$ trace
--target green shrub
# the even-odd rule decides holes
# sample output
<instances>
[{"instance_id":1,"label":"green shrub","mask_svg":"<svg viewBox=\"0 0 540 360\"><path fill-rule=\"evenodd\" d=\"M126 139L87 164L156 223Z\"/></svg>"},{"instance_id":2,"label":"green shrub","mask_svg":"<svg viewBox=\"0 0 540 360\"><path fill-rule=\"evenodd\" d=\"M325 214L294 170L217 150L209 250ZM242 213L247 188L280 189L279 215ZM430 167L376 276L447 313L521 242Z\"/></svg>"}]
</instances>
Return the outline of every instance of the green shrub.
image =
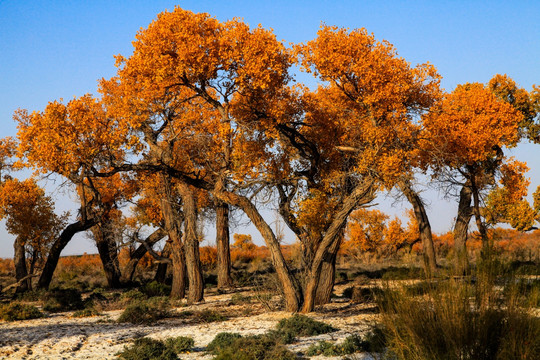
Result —
<instances>
[{"instance_id":1,"label":"green shrub","mask_svg":"<svg viewBox=\"0 0 540 360\"><path fill-rule=\"evenodd\" d=\"M72 316L78 318L83 317L87 317L100 315L100 312L94 308L92 307L87 307L87 308L80 310L75 311Z\"/></svg>"},{"instance_id":2,"label":"green shrub","mask_svg":"<svg viewBox=\"0 0 540 360\"><path fill-rule=\"evenodd\" d=\"M237 333L222 332L217 334L211 342L207 345L206 351L211 353L216 354L225 348L231 346L234 341L242 337L241 335Z\"/></svg>"},{"instance_id":3,"label":"green shrub","mask_svg":"<svg viewBox=\"0 0 540 360\"><path fill-rule=\"evenodd\" d=\"M144 300L148 297L143 293L137 289L133 289L126 292L121 295L120 299L125 302L140 300Z\"/></svg>"},{"instance_id":4,"label":"green shrub","mask_svg":"<svg viewBox=\"0 0 540 360\"><path fill-rule=\"evenodd\" d=\"M159 296L161 297L170 295L171 290L171 286L157 282L158 281L153 281L144 285L140 288L140 292L144 294L148 297L152 297Z\"/></svg>"},{"instance_id":5,"label":"green shrub","mask_svg":"<svg viewBox=\"0 0 540 360\"><path fill-rule=\"evenodd\" d=\"M314 344L310 346L307 352L308 356L324 355L325 356L338 356L352 354L356 352L363 351L368 351L366 348L366 340L362 340L360 336L354 334L347 337L342 343L338 344L333 344L329 342L325 341L321 341L317 344Z\"/></svg>"},{"instance_id":6,"label":"green shrub","mask_svg":"<svg viewBox=\"0 0 540 360\"><path fill-rule=\"evenodd\" d=\"M256 335L237 338L228 346L220 347L216 352L216 356L213 360L272 360L276 359L285 360L290 360L297 359L297 357L280 343L275 342L275 340L265 335Z\"/></svg>"},{"instance_id":7,"label":"green shrub","mask_svg":"<svg viewBox=\"0 0 540 360\"><path fill-rule=\"evenodd\" d=\"M42 290L30 290L32 291L27 291L20 293L16 293L15 296L16 299L25 302L30 302L41 301L46 291Z\"/></svg>"},{"instance_id":8,"label":"green shrub","mask_svg":"<svg viewBox=\"0 0 540 360\"><path fill-rule=\"evenodd\" d=\"M43 309L50 312L58 312L83 309L84 305L81 294L79 290L70 288L71 289L56 289L49 291L44 294L42 298L44 302Z\"/></svg>"},{"instance_id":9,"label":"green shrub","mask_svg":"<svg viewBox=\"0 0 540 360\"><path fill-rule=\"evenodd\" d=\"M178 337L172 338L168 338L165 340L165 344L167 348L172 350L176 353L183 353L188 352L192 350L194 345L194 341L193 339L189 337L180 336Z\"/></svg>"},{"instance_id":10,"label":"green shrub","mask_svg":"<svg viewBox=\"0 0 540 360\"><path fill-rule=\"evenodd\" d=\"M42 312L37 308L35 306L13 302L14 303L0 305L0 319L7 321L26 320L31 319L40 318L44 316Z\"/></svg>"},{"instance_id":11,"label":"green shrub","mask_svg":"<svg viewBox=\"0 0 540 360\"><path fill-rule=\"evenodd\" d=\"M278 343L287 344L293 343L296 339L296 335L293 331L273 330L268 330L265 334L265 336L269 337L269 338Z\"/></svg>"},{"instance_id":12,"label":"green shrub","mask_svg":"<svg viewBox=\"0 0 540 360\"><path fill-rule=\"evenodd\" d=\"M170 316L168 308L162 303L158 303L147 301L136 301L126 307L126 308L120 316L117 321L123 323L127 322L135 324L151 324L159 320Z\"/></svg>"},{"instance_id":13,"label":"green shrub","mask_svg":"<svg viewBox=\"0 0 540 360\"><path fill-rule=\"evenodd\" d=\"M338 352L335 345L327 341L322 340L324 341L320 341L316 344L312 344L308 349L306 353L309 356L315 356L319 355L330 356L335 356L342 355L342 354Z\"/></svg>"},{"instance_id":14,"label":"green shrub","mask_svg":"<svg viewBox=\"0 0 540 360\"><path fill-rule=\"evenodd\" d=\"M217 312L213 310L203 310L194 314L197 321L205 323L218 322L224 321L227 320L227 317L218 312Z\"/></svg>"},{"instance_id":15,"label":"green shrub","mask_svg":"<svg viewBox=\"0 0 540 360\"><path fill-rule=\"evenodd\" d=\"M233 305L247 304L252 302L252 298L251 296L247 296L237 293L236 293L232 295L230 302Z\"/></svg>"},{"instance_id":16,"label":"green shrub","mask_svg":"<svg viewBox=\"0 0 540 360\"><path fill-rule=\"evenodd\" d=\"M322 322L314 320L304 315L295 314L295 315L289 318L284 319L280 320L277 326L277 330L283 333L287 333L291 334L295 336L310 336L328 333L338 330L331 326Z\"/></svg>"},{"instance_id":17,"label":"green shrub","mask_svg":"<svg viewBox=\"0 0 540 360\"><path fill-rule=\"evenodd\" d=\"M121 359L130 360L174 360L178 359L177 355L172 349L168 347L161 341L148 338L141 338L136 340L133 345L129 347L125 347L123 351L117 354Z\"/></svg>"}]
</instances>

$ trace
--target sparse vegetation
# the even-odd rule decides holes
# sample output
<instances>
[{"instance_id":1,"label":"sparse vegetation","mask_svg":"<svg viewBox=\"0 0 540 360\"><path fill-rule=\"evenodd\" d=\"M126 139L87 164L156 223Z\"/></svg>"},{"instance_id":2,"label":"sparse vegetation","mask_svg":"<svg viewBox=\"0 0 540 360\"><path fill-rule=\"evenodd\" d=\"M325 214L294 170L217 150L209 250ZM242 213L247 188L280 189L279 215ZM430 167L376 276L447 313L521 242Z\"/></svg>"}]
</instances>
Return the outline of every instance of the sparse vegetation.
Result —
<instances>
[{"instance_id":1,"label":"sparse vegetation","mask_svg":"<svg viewBox=\"0 0 540 360\"><path fill-rule=\"evenodd\" d=\"M10 321L25 320L39 318L43 317L44 315L38 308L32 305L15 302L8 304L0 304L0 318L6 321Z\"/></svg>"},{"instance_id":2,"label":"sparse vegetation","mask_svg":"<svg viewBox=\"0 0 540 360\"><path fill-rule=\"evenodd\" d=\"M194 314L197 321L205 323L218 322L224 321L228 318L226 316L214 310L203 310Z\"/></svg>"},{"instance_id":3,"label":"sparse vegetation","mask_svg":"<svg viewBox=\"0 0 540 360\"><path fill-rule=\"evenodd\" d=\"M289 318L284 319L280 320L277 326L277 331L282 333L291 334L296 337L297 336L312 336L332 332L338 330L331 326L322 322L314 320L308 316L296 314Z\"/></svg>"},{"instance_id":4,"label":"sparse vegetation","mask_svg":"<svg viewBox=\"0 0 540 360\"><path fill-rule=\"evenodd\" d=\"M193 339L189 337L180 336L178 337L172 338L168 338L165 340L165 344L167 348L172 350L176 353L183 353L191 351L194 345L194 341Z\"/></svg>"},{"instance_id":5,"label":"sparse vegetation","mask_svg":"<svg viewBox=\"0 0 540 360\"><path fill-rule=\"evenodd\" d=\"M159 301L152 301L146 300L144 301L135 301L128 305L118 319L118 322L124 323L127 322L134 324L152 324L159 320L170 316L169 307L167 302Z\"/></svg>"},{"instance_id":6,"label":"sparse vegetation","mask_svg":"<svg viewBox=\"0 0 540 360\"><path fill-rule=\"evenodd\" d=\"M100 315L100 312L94 308L92 307L87 307L87 308L80 310L75 311L72 316L76 318L81 317L87 317Z\"/></svg>"},{"instance_id":7,"label":"sparse vegetation","mask_svg":"<svg viewBox=\"0 0 540 360\"><path fill-rule=\"evenodd\" d=\"M135 340L134 344L129 347L125 347L123 351L117 354L121 359L128 360L177 360L178 357L174 350L161 341L145 337Z\"/></svg>"},{"instance_id":8,"label":"sparse vegetation","mask_svg":"<svg viewBox=\"0 0 540 360\"><path fill-rule=\"evenodd\" d=\"M81 292L76 289L71 288L67 289L55 289L45 293L42 297L42 300L44 301L43 310L51 312L58 312L74 310L80 310L84 308L84 304L82 299Z\"/></svg>"},{"instance_id":9,"label":"sparse vegetation","mask_svg":"<svg viewBox=\"0 0 540 360\"><path fill-rule=\"evenodd\" d=\"M227 347L231 346L234 341L242 337L241 335L236 333L223 332L217 334L213 340L207 345L206 351L215 354L219 353L223 349Z\"/></svg>"},{"instance_id":10,"label":"sparse vegetation","mask_svg":"<svg viewBox=\"0 0 540 360\"><path fill-rule=\"evenodd\" d=\"M438 359L533 359L540 358L540 319L529 312L528 308L519 303L517 293L513 291L504 291L493 282L500 279L492 274L477 273L476 282L466 279L461 281L451 280L434 286L423 284L413 290L405 288L385 291L379 302L385 331L390 349L397 359L433 360ZM513 288L511 281L505 285Z\"/></svg>"},{"instance_id":11,"label":"sparse vegetation","mask_svg":"<svg viewBox=\"0 0 540 360\"><path fill-rule=\"evenodd\" d=\"M349 355L358 352L366 352L375 353L383 351L384 347L380 342L380 338L375 339L373 330L363 339L358 335L354 334L347 337L343 342L335 344L327 341L320 341L316 344L311 345L306 354L310 356L322 355L327 356L336 356ZM379 343L375 342L379 341Z\"/></svg>"},{"instance_id":12,"label":"sparse vegetation","mask_svg":"<svg viewBox=\"0 0 540 360\"><path fill-rule=\"evenodd\" d=\"M272 360L276 359L289 360L297 359L296 355L285 348L283 344L273 337L264 335L258 335L241 337L229 336L221 336L220 338L212 348L215 355L214 360ZM218 342L220 345L216 346Z\"/></svg>"}]
</instances>

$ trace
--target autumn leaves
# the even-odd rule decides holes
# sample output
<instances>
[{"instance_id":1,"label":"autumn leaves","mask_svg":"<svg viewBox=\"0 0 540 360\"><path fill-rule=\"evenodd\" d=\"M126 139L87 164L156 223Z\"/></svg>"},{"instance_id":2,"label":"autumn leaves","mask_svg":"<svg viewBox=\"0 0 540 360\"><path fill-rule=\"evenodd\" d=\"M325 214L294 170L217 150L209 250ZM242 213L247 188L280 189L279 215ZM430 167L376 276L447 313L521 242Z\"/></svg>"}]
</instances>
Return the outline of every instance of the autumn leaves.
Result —
<instances>
[{"instance_id":1,"label":"autumn leaves","mask_svg":"<svg viewBox=\"0 0 540 360\"><path fill-rule=\"evenodd\" d=\"M378 191L409 183L417 171L430 171L436 176L450 173L467 189L463 215L467 225L473 210L480 210L482 193L493 184L504 161L503 148L515 145L525 133L534 138L535 95L511 87L511 79L496 76L494 85L464 84L448 95L439 88L440 75L430 63L411 67L387 41L379 42L364 29L348 30L323 25L314 40L287 48L268 29L250 27L238 19L222 22L206 14L195 14L177 7L174 11L161 13L155 21L137 33L132 56L117 56L118 75L100 82L100 99L86 95L67 103L51 102L43 112L17 111L19 156L40 173L54 172L68 178L79 190L83 214L100 226L118 200L138 199L140 220L166 230L173 250L173 294L183 296L186 285L181 276L189 275L189 301L201 301L203 294L196 225L206 210L225 204L242 210L257 228L268 247L290 311L309 311L329 298L333 283L333 267L350 213L372 202ZM262 194L276 204L283 219L302 243L306 278L298 279L285 261L273 229L260 214ZM299 64L321 84L315 91L293 82L292 65ZM125 189L127 196L111 195L110 188ZM479 225L485 218L478 212Z\"/></svg>"}]
</instances>

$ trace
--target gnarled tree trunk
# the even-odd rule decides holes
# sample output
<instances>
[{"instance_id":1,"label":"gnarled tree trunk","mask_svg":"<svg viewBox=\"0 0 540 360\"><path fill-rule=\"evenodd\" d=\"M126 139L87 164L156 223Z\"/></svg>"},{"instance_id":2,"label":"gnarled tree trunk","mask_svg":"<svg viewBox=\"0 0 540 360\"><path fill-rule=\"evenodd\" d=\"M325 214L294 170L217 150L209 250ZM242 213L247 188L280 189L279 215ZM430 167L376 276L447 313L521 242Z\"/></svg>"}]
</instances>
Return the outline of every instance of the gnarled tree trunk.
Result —
<instances>
[{"instance_id":1,"label":"gnarled tree trunk","mask_svg":"<svg viewBox=\"0 0 540 360\"><path fill-rule=\"evenodd\" d=\"M96 244L106 278L109 287L114 288L119 288L121 285L121 276L120 267L118 259L118 251L115 240L111 235L110 228L108 230L109 224L105 224L103 225L96 225L91 230L95 238Z\"/></svg>"},{"instance_id":2,"label":"gnarled tree trunk","mask_svg":"<svg viewBox=\"0 0 540 360\"><path fill-rule=\"evenodd\" d=\"M31 277L23 281L20 281L29 275L28 274L26 262L25 245L25 240L19 236L17 236L14 243L14 257L15 275L16 281L21 283L16 287L16 293L21 293L26 291L31 290Z\"/></svg>"},{"instance_id":3,"label":"gnarled tree trunk","mask_svg":"<svg viewBox=\"0 0 540 360\"><path fill-rule=\"evenodd\" d=\"M160 283L165 284L167 279L167 271L168 267L169 267L167 262L159 262L154 276L154 280ZM164 258L168 258L171 257L171 247L170 240L165 244L160 256Z\"/></svg>"},{"instance_id":4,"label":"gnarled tree trunk","mask_svg":"<svg viewBox=\"0 0 540 360\"><path fill-rule=\"evenodd\" d=\"M419 231L419 235L423 248L424 263L427 271L428 269L430 273L434 273L437 267L435 250L433 243L431 227L424 204L418 193L414 190L410 181L405 180L398 183L401 190L413 207L414 212L418 225Z\"/></svg>"},{"instance_id":5,"label":"gnarled tree trunk","mask_svg":"<svg viewBox=\"0 0 540 360\"><path fill-rule=\"evenodd\" d=\"M469 265L466 244L468 233L468 228L472 213L471 203L472 199L472 192L470 188L470 185L467 181L463 186L460 192L458 211L453 233L454 235L454 246L456 257L456 274L461 275L467 273Z\"/></svg>"},{"instance_id":6,"label":"gnarled tree trunk","mask_svg":"<svg viewBox=\"0 0 540 360\"><path fill-rule=\"evenodd\" d=\"M217 198L241 209L251 221L261 234L270 252L272 261L282 288L284 294L286 311L297 312L302 302L302 293L299 285L287 266L278 241L270 226L266 222L257 209L246 197L230 192L217 190L212 193Z\"/></svg>"},{"instance_id":7,"label":"gnarled tree trunk","mask_svg":"<svg viewBox=\"0 0 540 360\"><path fill-rule=\"evenodd\" d=\"M218 289L222 290L233 287L233 282L231 276L230 240L229 225L229 208L228 204L218 201L216 203L216 235L217 257L217 271Z\"/></svg>"},{"instance_id":8,"label":"gnarled tree trunk","mask_svg":"<svg viewBox=\"0 0 540 360\"><path fill-rule=\"evenodd\" d=\"M162 178L164 192L160 203L165 227L168 234L171 246L172 269L173 279L170 297L180 299L185 296L185 268L184 247L181 238L182 235L181 228L182 219L180 214L176 208L177 206L175 199L172 195L171 188L171 180L167 175L163 175Z\"/></svg>"},{"instance_id":9,"label":"gnarled tree trunk","mask_svg":"<svg viewBox=\"0 0 540 360\"><path fill-rule=\"evenodd\" d=\"M322 269L320 277L317 288L315 303L317 305L322 305L330 302L335 280L337 255L341 244L342 236L339 236L338 241L335 241L323 261Z\"/></svg>"},{"instance_id":10,"label":"gnarled tree trunk","mask_svg":"<svg viewBox=\"0 0 540 360\"><path fill-rule=\"evenodd\" d=\"M59 260L60 255L62 251L76 233L87 230L96 224L96 218L84 221L78 221L67 226L53 244L49 252L42 272L37 285L39 289L48 289Z\"/></svg>"},{"instance_id":11,"label":"gnarled tree trunk","mask_svg":"<svg viewBox=\"0 0 540 360\"><path fill-rule=\"evenodd\" d=\"M197 208L195 196L186 184L179 184L178 187L182 196L183 201L183 205L185 237L184 245L189 284L188 303L191 304L203 301L204 286L203 282L202 269L200 261L199 246L199 240L197 234Z\"/></svg>"},{"instance_id":12,"label":"gnarled tree trunk","mask_svg":"<svg viewBox=\"0 0 540 360\"><path fill-rule=\"evenodd\" d=\"M373 187L370 183L357 186L348 197L344 200L340 210L335 215L331 224L325 234L315 254L307 280L307 284L304 296L304 302L301 311L305 313L313 311L316 301L316 297L320 278L325 260L329 258L329 254L339 240L342 231L351 212L356 208L372 201L374 197L374 191Z\"/></svg>"},{"instance_id":13,"label":"gnarled tree trunk","mask_svg":"<svg viewBox=\"0 0 540 360\"><path fill-rule=\"evenodd\" d=\"M121 282L125 282L124 283L133 281L134 273L135 275L136 268L140 260L147 252L147 246L151 247L161 239L166 236L166 232L162 229L158 228L144 240L144 244L139 245L135 251L131 254L130 259L123 269L122 273Z\"/></svg>"}]
</instances>

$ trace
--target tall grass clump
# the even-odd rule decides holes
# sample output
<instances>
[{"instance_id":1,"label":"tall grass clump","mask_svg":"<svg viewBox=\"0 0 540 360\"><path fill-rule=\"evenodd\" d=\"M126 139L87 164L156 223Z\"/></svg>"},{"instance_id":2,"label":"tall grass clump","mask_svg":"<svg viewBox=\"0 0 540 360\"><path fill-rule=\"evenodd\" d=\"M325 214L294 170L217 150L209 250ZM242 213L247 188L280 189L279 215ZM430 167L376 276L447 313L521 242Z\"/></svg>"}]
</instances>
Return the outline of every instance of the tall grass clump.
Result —
<instances>
[{"instance_id":1,"label":"tall grass clump","mask_svg":"<svg viewBox=\"0 0 540 360\"><path fill-rule=\"evenodd\" d=\"M480 265L476 277L444 280L427 287L419 294L404 287L398 290L387 288L378 300L390 352L398 359L417 360L437 360L540 359L540 320L522 300L522 295L513 278L496 272L494 263L487 262Z\"/></svg>"}]
</instances>

